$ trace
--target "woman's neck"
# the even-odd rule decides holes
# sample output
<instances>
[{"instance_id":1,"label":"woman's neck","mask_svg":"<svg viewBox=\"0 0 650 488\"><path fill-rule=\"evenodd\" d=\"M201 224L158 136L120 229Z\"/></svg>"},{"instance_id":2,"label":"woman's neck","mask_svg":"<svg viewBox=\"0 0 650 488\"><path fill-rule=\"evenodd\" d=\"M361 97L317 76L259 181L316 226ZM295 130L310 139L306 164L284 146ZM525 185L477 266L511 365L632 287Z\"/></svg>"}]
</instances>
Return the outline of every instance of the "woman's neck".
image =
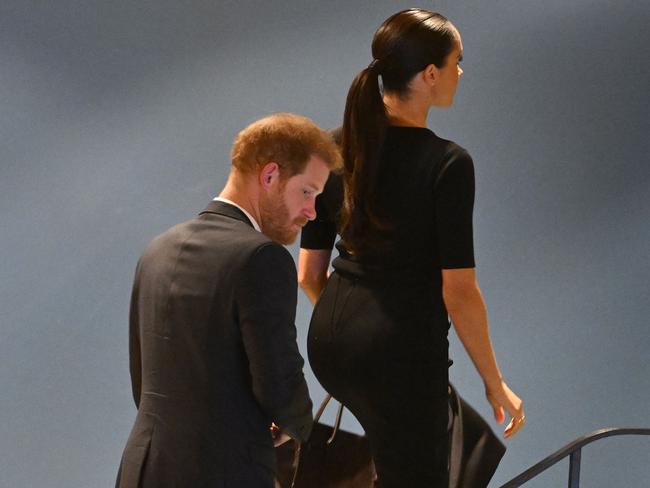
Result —
<instances>
[{"instance_id":1,"label":"woman's neck","mask_svg":"<svg viewBox=\"0 0 650 488\"><path fill-rule=\"evenodd\" d=\"M411 127L426 127L426 122L429 106L420 102L416 97L411 96L405 99L393 94L385 93L383 99L385 105L387 109L389 118L391 125Z\"/></svg>"}]
</instances>

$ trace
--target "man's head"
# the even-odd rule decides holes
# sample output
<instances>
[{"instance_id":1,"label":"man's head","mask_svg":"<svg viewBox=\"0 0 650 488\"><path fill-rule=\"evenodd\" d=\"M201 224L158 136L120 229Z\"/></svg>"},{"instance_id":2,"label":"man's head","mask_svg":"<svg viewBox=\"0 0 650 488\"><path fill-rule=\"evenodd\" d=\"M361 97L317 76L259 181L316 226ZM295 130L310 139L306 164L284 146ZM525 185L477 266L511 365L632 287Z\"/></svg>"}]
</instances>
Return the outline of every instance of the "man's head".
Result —
<instances>
[{"instance_id":1,"label":"man's head","mask_svg":"<svg viewBox=\"0 0 650 488\"><path fill-rule=\"evenodd\" d=\"M269 116L255 122L239 133L232 148L232 159L233 171L255 187L257 213L262 232L272 239L283 244L289 244L294 241L301 227L315 218L315 198L322 191L331 170L339 167L341 163L340 153L331 136L305 117L292 114L283 113Z\"/></svg>"}]
</instances>

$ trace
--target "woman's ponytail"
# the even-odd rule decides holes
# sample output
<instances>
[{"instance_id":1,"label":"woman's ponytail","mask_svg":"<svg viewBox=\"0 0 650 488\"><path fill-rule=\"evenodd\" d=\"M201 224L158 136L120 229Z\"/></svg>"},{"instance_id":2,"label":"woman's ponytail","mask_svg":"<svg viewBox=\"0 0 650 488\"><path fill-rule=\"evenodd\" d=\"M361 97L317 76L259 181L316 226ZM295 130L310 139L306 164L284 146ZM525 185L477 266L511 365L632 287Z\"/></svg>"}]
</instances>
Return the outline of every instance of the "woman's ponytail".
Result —
<instances>
[{"instance_id":1,"label":"woman's ponytail","mask_svg":"<svg viewBox=\"0 0 650 488\"><path fill-rule=\"evenodd\" d=\"M375 194L380 153L388 125L388 117L379 84L379 61L374 59L371 64L357 75L353 81L347 96L342 133L342 152L344 164L343 175L345 194L341 217L341 234L349 251L355 254L362 254L373 245L369 229L382 229L386 225L376 213Z\"/></svg>"}]
</instances>

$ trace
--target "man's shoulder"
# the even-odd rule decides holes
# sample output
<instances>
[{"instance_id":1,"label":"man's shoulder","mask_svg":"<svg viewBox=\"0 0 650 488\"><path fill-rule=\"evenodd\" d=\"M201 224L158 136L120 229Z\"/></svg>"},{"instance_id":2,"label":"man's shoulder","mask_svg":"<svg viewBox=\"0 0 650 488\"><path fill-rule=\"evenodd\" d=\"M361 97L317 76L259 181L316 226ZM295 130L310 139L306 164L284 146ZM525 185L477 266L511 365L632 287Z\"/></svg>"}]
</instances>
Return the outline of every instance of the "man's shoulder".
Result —
<instances>
[{"instance_id":1,"label":"man's shoulder","mask_svg":"<svg viewBox=\"0 0 650 488\"><path fill-rule=\"evenodd\" d=\"M190 250L206 257L213 254L217 254L223 257L230 256L234 259L237 255L245 258L256 253L258 249L269 246L282 247L260 232L256 231L248 222L217 214L200 214L195 217L172 226L155 236L146 247L144 254L154 256L171 252L179 253Z\"/></svg>"},{"instance_id":2,"label":"man's shoulder","mask_svg":"<svg viewBox=\"0 0 650 488\"><path fill-rule=\"evenodd\" d=\"M238 290L240 294L249 295L259 298L265 296L284 297L289 308L296 305L291 305L290 297L296 297L298 284L296 266L292 256L284 246L270 240L259 245L250 252L245 255L245 259L238 268Z\"/></svg>"},{"instance_id":3,"label":"man's shoulder","mask_svg":"<svg viewBox=\"0 0 650 488\"><path fill-rule=\"evenodd\" d=\"M257 272L276 272L284 270L286 272L295 273L295 263L289 251L282 245L268 238L263 241L258 241L254 248L250 249L249 259L247 259L248 267Z\"/></svg>"},{"instance_id":4,"label":"man's shoulder","mask_svg":"<svg viewBox=\"0 0 650 488\"><path fill-rule=\"evenodd\" d=\"M170 234L178 234L182 239L194 234L196 242L205 241L205 245L216 250L221 254L239 255L246 261L271 261L277 263L290 263L295 267L292 257L288 250L282 245L273 240L263 233L254 229L249 223L223 215L213 214L201 214L193 219L179 224L166 231Z\"/></svg>"}]
</instances>

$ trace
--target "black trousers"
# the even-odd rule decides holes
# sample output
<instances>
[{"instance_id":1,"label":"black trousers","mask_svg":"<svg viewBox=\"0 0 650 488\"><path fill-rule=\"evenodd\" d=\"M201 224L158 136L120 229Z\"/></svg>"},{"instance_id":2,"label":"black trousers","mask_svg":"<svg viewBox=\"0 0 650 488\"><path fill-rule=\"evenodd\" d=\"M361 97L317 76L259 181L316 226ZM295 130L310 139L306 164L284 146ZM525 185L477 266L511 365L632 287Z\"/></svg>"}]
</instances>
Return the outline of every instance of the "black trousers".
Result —
<instances>
[{"instance_id":1,"label":"black trousers","mask_svg":"<svg viewBox=\"0 0 650 488\"><path fill-rule=\"evenodd\" d=\"M381 488L448 488L448 360L446 336L448 324L436 324L431 311L431 300L428 294L389 285L374 285L334 272L313 312L308 339L308 354L312 369L324 388L352 412L363 427L369 440Z\"/></svg>"}]
</instances>

